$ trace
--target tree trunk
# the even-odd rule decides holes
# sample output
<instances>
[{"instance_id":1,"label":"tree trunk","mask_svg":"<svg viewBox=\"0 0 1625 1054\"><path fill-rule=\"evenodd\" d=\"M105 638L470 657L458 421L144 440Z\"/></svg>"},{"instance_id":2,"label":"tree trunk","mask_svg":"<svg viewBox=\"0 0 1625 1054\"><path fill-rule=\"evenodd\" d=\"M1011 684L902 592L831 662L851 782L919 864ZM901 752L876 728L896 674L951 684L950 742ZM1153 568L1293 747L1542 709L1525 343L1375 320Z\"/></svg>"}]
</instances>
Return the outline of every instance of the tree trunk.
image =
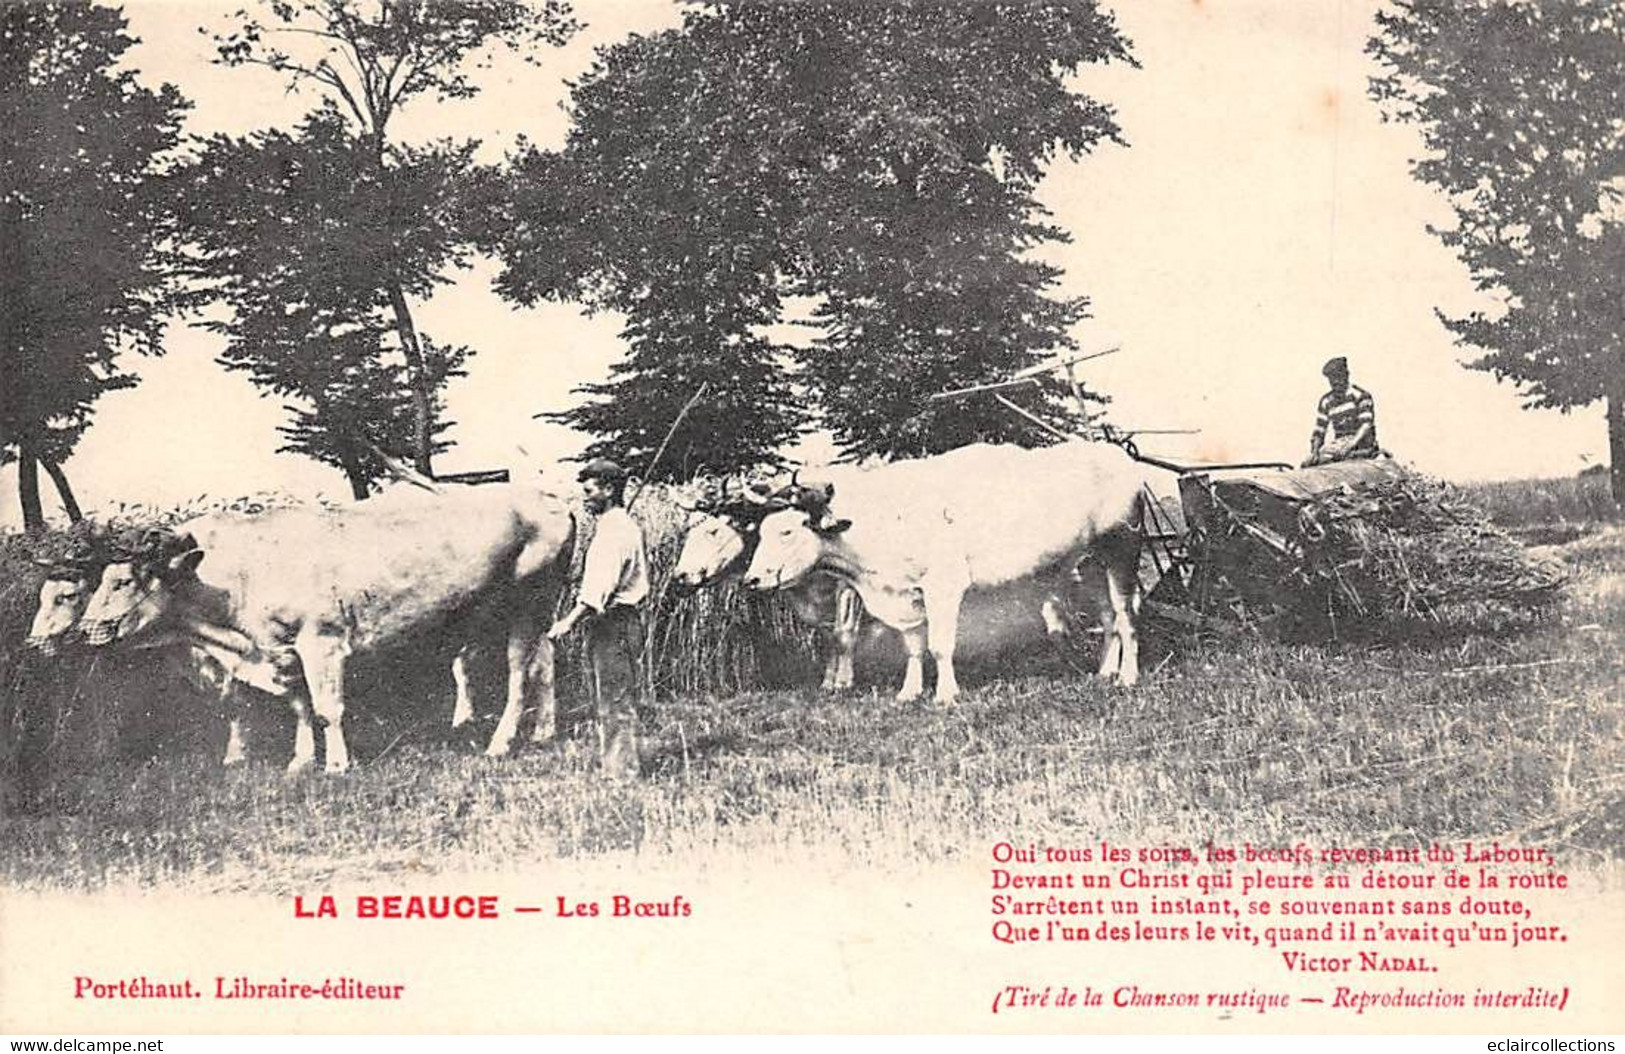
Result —
<instances>
[{"instance_id":1,"label":"tree trunk","mask_svg":"<svg viewBox=\"0 0 1625 1054\"><path fill-rule=\"evenodd\" d=\"M69 518L71 523L80 523L84 518L65 473L59 464L42 456L38 459L54 483L62 505Z\"/></svg>"},{"instance_id":2,"label":"tree trunk","mask_svg":"<svg viewBox=\"0 0 1625 1054\"><path fill-rule=\"evenodd\" d=\"M20 322L24 304L22 265L21 234L22 225L20 207L14 196L0 191L0 452L17 441L16 431L20 429L26 413L28 373L20 345Z\"/></svg>"},{"instance_id":3,"label":"tree trunk","mask_svg":"<svg viewBox=\"0 0 1625 1054\"><path fill-rule=\"evenodd\" d=\"M1608 425L1611 491L1617 517L1625 517L1625 383L1606 395L1606 417Z\"/></svg>"},{"instance_id":4,"label":"tree trunk","mask_svg":"<svg viewBox=\"0 0 1625 1054\"><path fill-rule=\"evenodd\" d=\"M403 289L398 282L391 280L388 284L388 292L395 317L398 334L408 363L414 418L415 469L426 476L434 477L431 463L432 449L432 401L427 368L415 327Z\"/></svg>"},{"instance_id":5,"label":"tree trunk","mask_svg":"<svg viewBox=\"0 0 1625 1054\"><path fill-rule=\"evenodd\" d=\"M398 279L394 261L388 260L385 284L395 319L397 331L408 366L414 417L414 467L424 475L432 478L432 393L422 349L402 284ZM385 127L389 114L379 110L378 104L369 99L368 107L372 122L372 131L366 136L370 149L370 160L374 172L384 187L391 188L393 184L387 177ZM391 190L391 206L396 204Z\"/></svg>"},{"instance_id":6,"label":"tree trunk","mask_svg":"<svg viewBox=\"0 0 1625 1054\"><path fill-rule=\"evenodd\" d=\"M358 501L366 500L370 495L370 481L364 472L356 465L346 465L344 471L352 489L352 496Z\"/></svg>"},{"instance_id":7,"label":"tree trunk","mask_svg":"<svg viewBox=\"0 0 1625 1054\"><path fill-rule=\"evenodd\" d=\"M20 438L18 451L19 495L23 516L25 534L37 535L43 532L45 525L39 494L36 457L32 443L26 438Z\"/></svg>"}]
</instances>

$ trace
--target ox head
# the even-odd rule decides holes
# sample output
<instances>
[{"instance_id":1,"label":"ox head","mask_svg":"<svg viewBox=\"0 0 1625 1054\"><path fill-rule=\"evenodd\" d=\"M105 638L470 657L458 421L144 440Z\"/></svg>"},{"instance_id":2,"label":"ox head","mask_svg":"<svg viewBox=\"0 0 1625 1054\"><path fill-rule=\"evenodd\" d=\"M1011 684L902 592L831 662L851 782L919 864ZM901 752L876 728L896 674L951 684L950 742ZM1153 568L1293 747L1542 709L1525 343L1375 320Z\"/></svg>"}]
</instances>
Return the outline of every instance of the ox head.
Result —
<instances>
[{"instance_id":1,"label":"ox head","mask_svg":"<svg viewBox=\"0 0 1625 1054\"><path fill-rule=\"evenodd\" d=\"M832 518L827 505L832 492L819 488L809 495L799 496L795 505L768 515L761 523L756 551L742 580L747 588L765 590L784 588L796 584L815 569L824 553L826 545L850 526L850 521Z\"/></svg>"},{"instance_id":2,"label":"ox head","mask_svg":"<svg viewBox=\"0 0 1625 1054\"><path fill-rule=\"evenodd\" d=\"M161 621L173 603L175 586L193 574L203 555L190 535L176 536L169 531L147 531L135 545L124 547L103 570L99 584L87 604L82 617L83 634L89 645L100 646L113 642L137 639Z\"/></svg>"},{"instance_id":3,"label":"ox head","mask_svg":"<svg viewBox=\"0 0 1625 1054\"><path fill-rule=\"evenodd\" d=\"M726 575L742 567L755 534L755 523L720 514L701 513L686 527L673 578L682 587L699 587L714 583Z\"/></svg>"},{"instance_id":4,"label":"ox head","mask_svg":"<svg viewBox=\"0 0 1625 1054\"><path fill-rule=\"evenodd\" d=\"M77 625L91 595L99 567L87 552L59 560L41 563L47 574L40 587L38 607L28 633L26 646L48 656L57 653L61 643Z\"/></svg>"},{"instance_id":5,"label":"ox head","mask_svg":"<svg viewBox=\"0 0 1625 1054\"><path fill-rule=\"evenodd\" d=\"M763 483L747 484L735 479L710 478L700 482L699 498L692 504L678 500L689 516L673 578L679 587L694 588L713 584L729 574L742 570L754 545L757 527L764 515L783 504L777 503L772 488Z\"/></svg>"},{"instance_id":6,"label":"ox head","mask_svg":"<svg viewBox=\"0 0 1625 1054\"><path fill-rule=\"evenodd\" d=\"M742 571L752 558L764 519L777 512L798 507L821 515L832 494L832 488L801 484L794 474L787 483L760 481L742 485L733 481L712 481L705 486L698 504L687 508L694 516L686 531L674 575L677 584L691 588L714 583L728 574Z\"/></svg>"}]
</instances>

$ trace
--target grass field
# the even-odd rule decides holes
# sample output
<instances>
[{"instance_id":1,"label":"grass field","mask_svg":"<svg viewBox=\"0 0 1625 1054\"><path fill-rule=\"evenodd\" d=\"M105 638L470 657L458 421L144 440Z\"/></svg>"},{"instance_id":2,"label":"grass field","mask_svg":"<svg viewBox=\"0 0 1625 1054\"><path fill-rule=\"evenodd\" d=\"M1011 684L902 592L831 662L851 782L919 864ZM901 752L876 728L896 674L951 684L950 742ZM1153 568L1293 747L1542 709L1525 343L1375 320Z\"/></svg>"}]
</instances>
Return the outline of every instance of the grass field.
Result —
<instances>
[{"instance_id":1,"label":"grass field","mask_svg":"<svg viewBox=\"0 0 1625 1054\"><path fill-rule=\"evenodd\" d=\"M1568 540L1599 524L1609 521L1615 514L1606 472L1558 479L1512 481L1478 484L1464 488L1464 492L1498 524L1535 542L1552 542Z\"/></svg>"},{"instance_id":2,"label":"grass field","mask_svg":"<svg viewBox=\"0 0 1625 1054\"><path fill-rule=\"evenodd\" d=\"M501 869L531 860L625 851L683 859L748 847L755 854L833 852L874 865L981 854L997 838L1174 843L1316 841L1364 845L1412 845L1450 838L1492 837L1551 845L1569 864L1621 855L1625 830L1625 529L1575 517L1581 533L1555 548L1573 571L1561 603L1546 619L1513 635L1467 634L1381 647L1284 645L1246 638L1219 644L1169 638L1148 642L1150 677L1136 690L1105 688L1044 648L966 670L967 693L947 711L891 700L899 675L884 653L860 662L860 690L830 697L810 689L662 695L643 716L645 779L621 787L596 780L582 734L496 761L441 731L450 697L432 678L355 714L354 744L363 764L347 777L280 778L292 738L279 707L257 714L255 759L232 771L218 766L221 723L192 700L179 704L163 673L102 667L75 675L124 694L117 718L73 733L8 721L12 781L34 782L0 820L0 881L19 887L90 889L113 883L183 883L211 890L283 891L390 874ZM57 738L45 756L94 758L74 771L33 771L24 733ZM38 689L11 639L0 652L16 705ZM16 589L0 600L26 608Z\"/></svg>"}]
</instances>

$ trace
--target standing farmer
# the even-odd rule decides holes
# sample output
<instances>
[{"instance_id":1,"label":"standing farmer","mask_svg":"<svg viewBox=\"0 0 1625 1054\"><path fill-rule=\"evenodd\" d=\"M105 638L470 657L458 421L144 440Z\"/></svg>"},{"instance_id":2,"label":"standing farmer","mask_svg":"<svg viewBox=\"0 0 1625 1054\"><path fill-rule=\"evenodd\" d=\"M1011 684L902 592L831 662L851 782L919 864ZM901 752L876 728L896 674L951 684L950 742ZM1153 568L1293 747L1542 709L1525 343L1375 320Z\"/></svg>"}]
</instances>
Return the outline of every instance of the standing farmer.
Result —
<instances>
[{"instance_id":1,"label":"standing farmer","mask_svg":"<svg viewBox=\"0 0 1625 1054\"><path fill-rule=\"evenodd\" d=\"M613 461L596 457L586 463L577 475L584 489L586 507L596 518L596 529L587 552L579 596L573 608L550 628L549 637L558 642L586 619L590 680L598 731L602 771L607 778L624 779L638 775L635 704L641 680L638 671L643 639L639 608L650 592L643 530L622 505L627 473Z\"/></svg>"}]
</instances>

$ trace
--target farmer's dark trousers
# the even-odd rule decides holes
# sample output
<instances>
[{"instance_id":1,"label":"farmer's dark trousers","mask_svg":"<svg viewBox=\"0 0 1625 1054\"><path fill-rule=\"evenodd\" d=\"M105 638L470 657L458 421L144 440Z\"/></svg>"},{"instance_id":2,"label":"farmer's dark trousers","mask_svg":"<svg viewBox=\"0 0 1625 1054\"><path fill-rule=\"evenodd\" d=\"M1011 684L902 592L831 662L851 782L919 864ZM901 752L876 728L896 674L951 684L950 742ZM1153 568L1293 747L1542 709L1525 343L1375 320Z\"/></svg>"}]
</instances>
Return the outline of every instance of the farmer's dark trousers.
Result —
<instances>
[{"instance_id":1,"label":"farmer's dark trousers","mask_svg":"<svg viewBox=\"0 0 1625 1054\"><path fill-rule=\"evenodd\" d=\"M612 605L604 614L591 617L588 628L588 650L592 691L598 732L601 766L605 776L616 779L637 777L639 768L636 734L637 721L636 704L640 689L639 662L643 644L642 621L636 608L624 605Z\"/></svg>"}]
</instances>

